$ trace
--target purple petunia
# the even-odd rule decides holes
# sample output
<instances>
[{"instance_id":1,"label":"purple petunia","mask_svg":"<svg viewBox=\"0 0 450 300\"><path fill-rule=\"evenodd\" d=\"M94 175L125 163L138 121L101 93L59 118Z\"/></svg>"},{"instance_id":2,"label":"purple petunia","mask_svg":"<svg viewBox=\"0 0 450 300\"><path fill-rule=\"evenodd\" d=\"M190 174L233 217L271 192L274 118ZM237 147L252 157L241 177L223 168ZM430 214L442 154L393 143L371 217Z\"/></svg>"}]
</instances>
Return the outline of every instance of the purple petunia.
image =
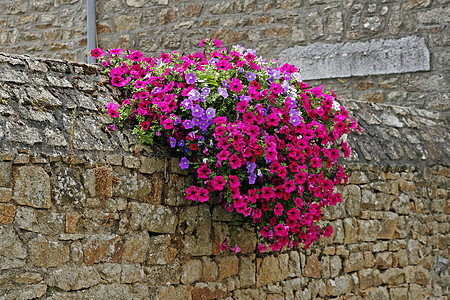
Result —
<instances>
[{"instance_id":1,"label":"purple petunia","mask_svg":"<svg viewBox=\"0 0 450 300\"><path fill-rule=\"evenodd\" d=\"M256 164L251 162L247 162L246 164L247 166L248 173L253 173L256 167Z\"/></svg>"},{"instance_id":2,"label":"purple petunia","mask_svg":"<svg viewBox=\"0 0 450 300\"><path fill-rule=\"evenodd\" d=\"M226 98L228 97L228 93L226 89L224 88L218 88L218 92L222 97Z\"/></svg>"},{"instance_id":3,"label":"purple petunia","mask_svg":"<svg viewBox=\"0 0 450 300\"><path fill-rule=\"evenodd\" d=\"M189 162L187 158L185 157L184 156L181 160L181 161L179 165L180 166L182 170L184 170L188 168L189 168Z\"/></svg>"},{"instance_id":4,"label":"purple petunia","mask_svg":"<svg viewBox=\"0 0 450 300\"><path fill-rule=\"evenodd\" d=\"M191 74L186 75L186 83L191 84L195 84L195 80L196 82L197 76L193 73L189 73Z\"/></svg>"},{"instance_id":5,"label":"purple petunia","mask_svg":"<svg viewBox=\"0 0 450 300\"><path fill-rule=\"evenodd\" d=\"M194 101L199 99L200 94L196 89L192 89L188 94L190 100Z\"/></svg>"},{"instance_id":6,"label":"purple petunia","mask_svg":"<svg viewBox=\"0 0 450 300\"><path fill-rule=\"evenodd\" d=\"M176 139L174 137L170 137L169 140L170 145L173 149L176 145Z\"/></svg>"},{"instance_id":7,"label":"purple petunia","mask_svg":"<svg viewBox=\"0 0 450 300\"><path fill-rule=\"evenodd\" d=\"M253 173L251 173L248 178L249 178L249 184L254 184L256 180L256 175Z\"/></svg>"},{"instance_id":8,"label":"purple petunia","mask_svg":"<svg viewBox=\"0 0 450 300\"><path fill-rule=\"evenodd\" d=\"M203 87L201 90L201 95L206 96L210 94L210 88L208 87Z\"/></svg>"},{"instance_id":9,"label":"purple petunia","mask_svg":"<svg viewBox=\"0 0 450 300\"><path fill-rule=\"evenodd\" d=\"M200 117L198 118L202 117L203 113L204 113L204 109L197 104L198 105L196 105L191 109L192 111L192 115L195 117Z\"/></svg>"},{"instance_id":10,"label":"purple petunia","mask_svg":"<svg viewBox=\"0 0 450 300\"><path fill-rule=\"evenodd\" d=\"M250 81L254 81L256 77L256 74L252 73L254 72L248 71L246 75L247 80Z\"/></svg>"},{"instance_id":11,"label":"purple petunia","mask_svg":"<svg viewBox=\"0 0 450 300\"><path fill-rule=\"evenodd\" d=\"M193 122L190 120L185 120L183 123L183 125L185 129L189 129L193 127Z\"/></svg>"},{"instance_id":12,"label":"purple petunia","mask_svg":"<svg viewBox=\"0 0 450 300\"><path fill-rule=\"evenodd\" d=\"M189 99L188 98L184 99L181 103L181 105L187 109L192 109L193 105L192 101Z\"/></svg>"},{"instance_id":13,"label":"purple petunia","mask_svg":"<svg viewBox=\"0 0 450 300\"><path fill-rule=\"evenodd\" d=\"M216 115L215 109L211 107L209 107L206 111L206 116L208 120L212 120Z\"/></svg>"}]
</instances>

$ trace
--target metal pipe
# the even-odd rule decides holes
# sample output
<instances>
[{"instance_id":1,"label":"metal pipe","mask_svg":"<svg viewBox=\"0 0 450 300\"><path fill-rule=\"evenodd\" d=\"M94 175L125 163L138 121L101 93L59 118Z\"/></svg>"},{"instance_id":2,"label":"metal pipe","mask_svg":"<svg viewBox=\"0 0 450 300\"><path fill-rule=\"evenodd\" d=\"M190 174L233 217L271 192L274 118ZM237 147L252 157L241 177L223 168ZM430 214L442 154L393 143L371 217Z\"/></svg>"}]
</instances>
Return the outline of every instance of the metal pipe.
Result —
<instances>
[{"instance_id":1,"label":"metal pipe","mask_svg":"<svg viewBox=\"0 0 450 300\"><path fill-rule=\"evenodd\" d=\"M89 64L93 64L96 60L91 56L90 52L97 47L96 18L96 0L87 0L87 48L88 54L87 52L88 62Z\"/></svg>"}]
</instances>

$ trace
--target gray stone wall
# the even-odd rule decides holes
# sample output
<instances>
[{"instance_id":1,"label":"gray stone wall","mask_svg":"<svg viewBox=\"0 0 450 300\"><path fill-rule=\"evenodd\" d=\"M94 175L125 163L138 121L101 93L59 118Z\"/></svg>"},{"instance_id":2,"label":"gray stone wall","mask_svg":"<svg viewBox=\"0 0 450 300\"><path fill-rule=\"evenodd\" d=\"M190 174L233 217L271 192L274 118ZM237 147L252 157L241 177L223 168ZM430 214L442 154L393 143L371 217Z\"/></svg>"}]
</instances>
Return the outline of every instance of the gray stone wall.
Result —
<instances>
[{"instance_id":1,"label":"gray stone wall","mask_svg":"<svg viewBox=\"0 0 450 300\"><path fill-rule=\"evenodd\" d=\"M342 98L428 109L448 112L450 108L449 91L449 47L448 25L450 18L449 0L403 0L399 1L383 0L269 0L197 1L175 0L97 0L98 23L97 28L99 46L105 49L116 47L138 49L148 55L158 55L164 51L190 52L194 50L201 39L208 36L221 39L225 45L238 44L255 49L264 56L278 58L283 50L309 45L314 48L318 42L340 46L356 42L367 43L382 40L396 40L407 37L422 38L429 53L429 68L403 69L391 65L392 73L381 74L370 72L354 76L320 80L319 84L324 83L327 89L332 89ZM0 46L3 52L26 54L86 62L86 2L79 0L0 0ZM365 54L374 61L378 60L375 49ZM321 67L320 73L328 73Z\"/></svg>"},{"instance_id":2,"label":"gray stone wall","mask_svg":"<svg viewBox=\"0 0 450 300\"><path fill-rule=\"evenodd\" d=\"M344 164L352 173L348 185L339 187L344 201L325 212L325 220L334 226L334 234L306 250L297 248L275 254L255 252L255 235L246 229L237 238L243 253L233 255L220 253L219 246L229 229L230 216L214 203L200 204L182 200L182 192L192 178L179 168L177 159L171 157L162 149L139 146L127 129L110 131L101 110L107 102L120 100L120 94L95 67L77 63L6 54L0 54L0 299L326 299L343 296L347 299L445 299L449 298L450 184L449 128L442 113L416 109L346 100L345 105L362 126L363 133L353 135L349 141L355 152Z\"/></svg>"}]
</instances>

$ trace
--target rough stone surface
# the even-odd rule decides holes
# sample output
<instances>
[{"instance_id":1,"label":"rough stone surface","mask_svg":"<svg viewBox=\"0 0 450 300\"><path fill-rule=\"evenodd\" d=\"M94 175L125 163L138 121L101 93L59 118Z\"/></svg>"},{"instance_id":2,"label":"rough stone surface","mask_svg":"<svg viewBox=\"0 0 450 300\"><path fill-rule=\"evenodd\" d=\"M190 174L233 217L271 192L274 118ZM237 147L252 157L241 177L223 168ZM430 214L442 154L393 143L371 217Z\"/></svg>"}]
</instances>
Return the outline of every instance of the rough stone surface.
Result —
<instances>
[{"instance_id":1,"label":"rough stone surface","mask_svg":"<svg viewBox=\"0 0 450 300\"><path fill-rule=\"evenodd\" d=\"M287 49L281 52L280 59L283 62L290 62L302 70L302 80L372 75L399 73L404 73L430 70L430 54L424 40L415 36L411 36L395 40L391 39L365 42L334 44L329 44L319 43L306 46L297 46L291 49Z\"/></svg>"},{"instance_id":2,"label":"rough stone surface","mask_svg":"<svg viewBox=\"0 0 450 300\"><path fill-rule=\"evenodd\" d=\"M33 265L43 267L56 267L66 263L69 261L70 250L69 246L63 244L55 241L50 241L43 237L39 237L32 240L28 243L30 254L31 261Z\"/></svg>"},{"instance_id":3,"label":"rough stone surface","mask_svg":"<svg viewBox=\"0 0 450 300\"><path fill-rule=\"evenodd\" d=\"M153 205L142 203L134 203L134 202L130 204L131 215L130 224L132 229L136 230L140 229L158 233L174 233L177 224L178 218L173 212L173 211L163 206L159 205Z\"/></svg>"},{"instance_id":4,"label":"rough stone surface","mask_svg":"<svg viewBox=\"0 0 450 300\"><path fill-rule=\"evenodd\" d=\"M123 251L123 242L119 236L111 235L92 235L89 240L85 243L83 247L84 255L84 260L87 265L91 265L100 262L119 262Z\"/></svg>"},{"instance_id":5,"label":"rough stone surface","mask_svg":"<svg viewBox=\"0 0 450 300\"><path fill-rule=\"evenodd\" d=\"M13 198L18 204L30 206L38 208L49 208L51 205L51 195L50 178L43 168L38 166L26 166L19 169L13 192Z\"/></svg>"}]
</instances>

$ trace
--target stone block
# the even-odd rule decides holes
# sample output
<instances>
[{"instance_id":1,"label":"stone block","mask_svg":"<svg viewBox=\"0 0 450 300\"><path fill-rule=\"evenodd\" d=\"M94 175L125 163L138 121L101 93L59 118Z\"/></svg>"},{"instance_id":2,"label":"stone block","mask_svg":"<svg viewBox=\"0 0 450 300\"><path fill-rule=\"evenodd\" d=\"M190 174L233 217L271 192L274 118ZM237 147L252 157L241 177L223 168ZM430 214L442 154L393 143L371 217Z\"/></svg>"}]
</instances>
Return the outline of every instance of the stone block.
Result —
<instances>
[{"instance_id":1,"label":"stone block","mask_svg":"<svg viewBox=\"0 0 450 300\"><path fill-rule=\"evenodd\" d=\"M307 80L329 78L337 78L359 76L413 72L430 70L430 55L424 39L414 36L410 36L398 39L373 40L364 42L327 44L321 43L313 43L306 46L297 46L285 50L280 53L279 61L283 63L287 62L293 64L302 70L302 79ZM311 13L307 19L311 38L315 39L323 35L323 26L317 13ZM369 28L374 27L369 23L378 24L375 20L368 20Z\"/></svg>"},{"instance_id":2,"label":"stone block","mask_svg":"<svg viewBox=\"0 0 450 300\"><path fill-rule=\"evenodd\" d=\"M363 254L358 252L356 253L351 253L348 258L344 261L344 272L347 273L360 270L363 269L364 265L364 261Z\"/></svg>"},{"instance_id":3,"label":"stone block","mask_svg":"<svg viewBox=\"0 0 450 300\"><path fill-rule=\"evenodd\" d=\"M358 223L356 219L347 218L343 220L344 232L344 243L347 244L352 244L357 242L358 240Z\"/></svg>"},{"instance_id":4,"label":"stone block","mask_svg":"<svg viewBox=\"0 0 450 300\"><path fill-rule=\"evenodd\" d=\"M5 226L0 226L0 270L2 270L21 267L25 265L25 260L27 256L27 250L18 236L11 225L7 225Z\"/></svg>"},{"instance_id":5,"label":"stone block","mask_svg":"<svg viewBox=\"0 0 450 300\"><path fill-rule=\"evenodd\" d=\"M5 299L36 299L41 297L46 293L47 289L47 285L45 284L36 284L32 285L29 285L15 289L12 290L7 294Z\"/></svg>"},{"instance_id":6,"label":"stone block","mask_svg":"<svg viewBox=\"0 0 450 300\"><path fill-rule=\"evenodd\" d=\"M16 211L16 207L14 205L8 204L0 203L0 223L5 224L9 224L13 222Z\"/></svg>"},{"instance_id":7,"label":"stone block","mask_svg":"<svg viewBox=\"0 0 450 300\"><path fill-rule=\"evenodd\" d=\"M171 235L167 234L162 235L150 236L149 251L147 256L146 265L165 265L170 264L174 262L178 253L178 249L173 245L172 246Z\"/></svg>"},{"instance_id":8,"label":"stone block","mask_svg":"<svg viewBox=\"0 0 450 300\"><path fill-rule=\"evenodd\" d=\"M165 165L165 163L163 159L152 157L148 157L142 156L141 159L141 165L140 172L144 174L152 174L156 172L160 172L164 171Z\"/></svg>"},{"instance_id":9,"label":"stone block","mask_svg":"<svg viewBox=\"0 0 450 300\"><path fill-rule=\"evenodd\" d=\"M70 247L59 242L49 240L43 237L39 237L32 240L28 243L29 253L30 258L33 265L47 268L51 267L55 267L59 266L68 262L70 258Z\"/></svg>"},{"instance_id":10,"label":"stone block","mask_svg":"<svg viewBox=\"0 0 450 300\"><path fill-rule=\"evenodd\" d=\"M408 298L408 288L406 287L393 287L395 288L391 288L389 292L390 298L390 299L397 300L407 300Z\"/></svg>"},{"instance_id":11,"label":"stone block","mask_svg":"<svg viewBox=\"0 0 450 300\"><path fill-rule=\"evenodd\" d=\"M57 269L52 270L46 282L50 287L56 287L61 289L65 291L72 291L89 288L98 284L101 280L101 278L97 271L92 267L79 265L77 266L70 266L64 267Z\"/></svg>"},{"instance_id":12,"label":"stone block","mask_svg":"<svg viewBox=\"0 0 450 300\"><path fill-rule=\"evenodd\" d=\"M202 257L202 278L201 280L206 282L210 281L214 281L217 279L218 275L218 267L217 265L213 260L208 257Z\"/></svg>"},{"instance_id":13,"label":"stone block","mask_svg":"<svg viewBox=\"0 0 450 300\"><path fill-rule=\"evenodd\" d=\"M187 261L183 265L183 269L181 277L181 282L184 284L188 285L200 280L202 276L202 262L199 260L195 259Z\"/></svg>"},{"instance_id":14,"label":"stone block","mask_svg":"<svg viewBox=\"0 0 450 300\"><path fill-rule=\"evenodd\" d=\"M376 254L376 261L375 268L380 269L387 269L391 267L393 262L392 253L390 252L381 252Z\"/></svg>"},{"instance_id":15,"label":"stone block","mask_svg":"<svg viewBox=\"0 0 450 300\"><path fill-rule=\"evenodd\" d=\"M7 203L11 200L12 196L12 188L0 187L0 203Z\"/></svg>"},{"instance_id":16,"label":"stone block","mask_svg":"<svg viewBox=\"0 0 450 300\"><path fill-rule=\"evenodd\" d=\"M364 299L371 300L389 300L389 295L386 287L378 287L374 288L370 288L365 291L364 296L365 296Z\"/></svg>"},{"instance_id":17,"label":"stone block","mask_svg":"<svg viewBox=\"0 0 450 300\"><path fill-rule=\"evenodd\" d=\"M238 274L239 270L239 261L236 255L230 255L228 256L218 256L217 258L217 262L219 270L218 275L219 275L219 279L222 279L234 276L234 275Z\"/></svg>"},{"instance_id":18,"label":"stone block","mask_svg":"<svg viewBox=\"0 0 450 300\"><path fill-rule=\"evenodd\" d=\"M252 286L256 283L256 276L255 278L256 270L255 255L250 255L252 256L241 256L239 260L239 275L240 287L242 288L246 288Z\"/></svg>"},{"instance_id":19,"label":"stone block","mask_svg":"<svg viewBox=\"0 0 450 300\"><path fill-rule=\"evenodd\" d=\"M384 218L382 219L381 224L380 231L378 232L377 239L394 239L394 238L399 220L399 216L395 213L386 213Z\"/></svg>"},{"instance_id":20,"label":"stone block","mask_svg":"<svg viewBox=\"0 0 450 300\"><path fill-rule=\"evenodd\" d=\"M307 260L307 262L303 270L303 275L308 277L317 278L321 278L322 274L321 273L320 263L317 257L318 256L312 255L314 256L310 256Z\"/></svg>"},{"instance_id":21,"label":"stone block","mask_svg":"<svg viewBox=\"0 0 450 300\"><path fill-rule=\"evenodd\" d=\"M125 283L128 284L133 283L140 282L144 279L145 275L144 274L144 270L138 265L132 265L124 264L122 267L121 279L121 283Z\"/></svg>"},{"instance_id":22,"label":"stone block","mask_svg":"<svg viewBox=\"0 0 450 300\"><path fill-rule=\"evenodd\" d=\"M227 297L229 294L227 290L227 288L224 284L220 283L208 282L210 283L196 283L192 290L192 299L218 299Z\"/></svg>"},{"instance_id":23,"label":"stone block","mask_svg":"<svg viewBox=\"0 0 450 300\"><path fill-rule=\"evenodd\" d=\"M122 256L122 260L130 262L139 263L144 263L146 259L150 244L150 238L147 232L142 233L130 235L125 238L124 249Z\"/></svg>"},{"instance_id":24,"label":"stone block","mask_svg":"<svg viewBox=\"0 0 450 300\"><path fill-rule=\"evenodd\" d=\"M156 299L183 299L190 300L192 299L192 295L191 293L192 287L188 286L178 285L180 286L169 286L161 287L158 291L156 297Z\"/></svg>"},{"instance_id":25,"label":"stone block","mask_svg":"<svg viewBox=\"0 0 450 300\"><path fill-rule=\"evenodd\" d=\"M81 215L77 213L68 213L70 214L66 214L65 223L65 229L67 233L74 234L76 231L76 227Z\"/></svg>"},{"instance_id":26,"label":"stone block","mask_svg":"<svg viewBox=\"0 0 450 300\"><path fill-rule=\"evenodd\" d=\"M131 16L121 15L116 18L115 17L115 22L116 30L119 31L129 30L138 29L140 26L140 16Z\"/></svg>"},{"instance_id":27,"label":"stone block","mask_svg":"<svg viewBox=\"0 0 450 300\"><path fill-rule=\"evenodd\" d=\"M39 282L43 280L43 276L39 273L31 272L26 272L16 277L15 282L17 283L30 284L34 284Z\"/></svg>"},{"instance_id":28,"label":"stone block","mask_svg":"<svg viewBox=\"0 0 450 300\"><path fill-rule=\"evenodd\" d=\"M149 282L156 286L165 286L171 284L179 284L181 279L182 271L182 267L177 259L174 263L167 265L158 265L148 266L144 268L146 275L145 280Z\"/></svg>"},{"instance_id":29,"label":"stone block","mask_svg":"<svg viewBox=\"0 0 450 300\"><path fill-rule=\"evenodd\" d=\"M123 243L120 237L115 235L93 235L87 239L83 246L84 256L84 260L87 265L92 265L96 263L103 262L119 262L123 252Z\"/></svg>"},{"instance_id":30,"label":"stone block","mask_svg":"<svg viewBox=\"0 0 450 300\"><path fill-rule=\"evenodd\" d=\"M174 233L178 222L178 218L176 214L170 209L164 206L160 205L154 205L143 203L139 203L133 202L129 203L130 211L131 211L130 224L132 230L142 230L149 231L157 233Z\"/></svg>"},{"instance_id":31,"label":"stone block","mask_svg":"<svg viewBox=\"0 0 450 300\"><path fill-rule=\"evenodd\" d=\"M379 226L379 221L377 220L359 220L359 240L362 241L375 241L377 238Z\"/></svg>"},{"instance_id":32,"label":"stone block","mask_svg":"<svg viewBox=\"0 0 450 300\"><path fill-rule=\"evenodd\" d=\"M282 272L279 267L279 262L277 258L273 256L266 256L262 260L257 268L256 277L256 286L258 287L266 285L284 280ZM317 262L317 267L319 266Z\"/></svg>"},{"instance_id":33,"label":"stone block","mask_svg":"<svg viewBox=\"0 0 450 300\"><path fill-rule=\"evenodd\" d=\"M57 235L64 232L65 224L64 215L45 210L40 210L34 209L30 207L17 207L16 215L14 220L14 224L20 228L45 235Z\"/></svg>"},{"instance_id":34,"label":"stone block","mask_svg":"<svg viewBox=\"0 0 450 300\"><path fill-rule=\"evenodd\" d=\"M405 283L405 273L404 269L394 268L390 268L388 269L382 273L381 278L384 284L392 285L396 285L400 284Z\"/></svg>"},{"instance_id":35,"label":"stone block","mask_svg":"<svg viewBox=\"0 0 450 300\"><path fill-rule=\"evenodd\" d=\"M43 168L38 166L25 166L19 168L14 187L13 194L13 198L18 204L30 206L38 208L49 208L51 205L51 191L50 178Z\"/></svg>"},{"instance_id":36,"label":"stone block","mask_svg":"<svg viewBox=\"0 0 450 300\"><path fill-rule=\"evenodd\" d=\"M213 254L211 235L211 214L208 205L203 204L184 208L180 212L179 217L180 215L180 230L183 235L184 248L183 252L196 256L209 255Z\"/></svg>"}]
</instances>

